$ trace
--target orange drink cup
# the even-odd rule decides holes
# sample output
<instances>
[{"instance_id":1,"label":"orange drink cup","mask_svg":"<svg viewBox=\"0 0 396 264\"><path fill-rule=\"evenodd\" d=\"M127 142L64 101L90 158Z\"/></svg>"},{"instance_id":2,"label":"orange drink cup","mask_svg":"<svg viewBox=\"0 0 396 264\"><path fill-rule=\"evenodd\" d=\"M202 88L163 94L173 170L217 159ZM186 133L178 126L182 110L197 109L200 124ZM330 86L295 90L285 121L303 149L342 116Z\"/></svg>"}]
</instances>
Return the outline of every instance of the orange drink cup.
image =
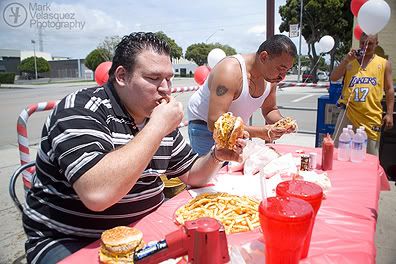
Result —
<instances>
[{"instance_id":1,"label":"orange drink cup","mask_svg":"<svg viewBox=\"0 0 396 264\"><path fill-rule=\"evenodd\" d=\"M280 264L284 263L291 264L295 264L299 262L303 248L304 242L309 230L312 221L313 213L312 206L304 200L292 197L271 197L266 200L268 202L261 202L259 209L259 214L260 224L264 235L265 247L265 264Z\"/></svg>"},{"instance_id":2,"label":"orange drink cup","mask_svg":"<svg viewBox=\"0 0 396 264\"><path fill-rule=\"evenodd\" d=\"M293 197L302 199L310 203L314 211L314 215L312 221L309 231L304 243L304 247L302 253L301 258L307 257L309 249L312 231L316 215L320 207L322 200L323 196L323 192L322 188L318 185L314 183L300 180L292 180L279 183L276 188L276 192L277 196L289 197Z\"/></svg>"}]
</instances>

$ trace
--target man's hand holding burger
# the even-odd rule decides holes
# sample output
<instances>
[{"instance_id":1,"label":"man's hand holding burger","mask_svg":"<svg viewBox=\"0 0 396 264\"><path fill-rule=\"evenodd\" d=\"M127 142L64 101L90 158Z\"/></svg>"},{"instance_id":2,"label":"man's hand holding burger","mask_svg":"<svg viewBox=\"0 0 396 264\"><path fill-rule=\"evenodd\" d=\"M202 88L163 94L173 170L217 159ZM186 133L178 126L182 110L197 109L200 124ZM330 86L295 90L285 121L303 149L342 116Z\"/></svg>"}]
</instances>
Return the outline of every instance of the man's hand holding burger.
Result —
<instances>
[{"instance_id":1,"label":"man's hand holding burger","mask_svg":"<svg viewBox=\"0 0 396 264\"><path fill-rule=\"evenodd\" d=\"M238 138L235 143L233 149L223 148L216 144L212 150L211 154L215 160L219 161L231 161L242 162L243 158L242 155L243 149L246 145L246 141L242 138ZM249 136L247 132L246 131L243 135L244 138L248 138Z\"/></svg>"},{"instance_id":2,"label":"man's hand holding burger","mask_svg":"<svg viewBox=\"0 0 396 264\"><path fill-rule=\"evenodd\" d=\"M229 112L224 114L218 118L214 125L213 137L216 143L214 148L212 150L212 155L216 160L225 161L233 161L242 162L242 153L243 149L246 145L246 142L242 139L250 136L244 129L243 121L240 117L236 117L231 113Z\"/></svg>"},{"instance_id":3,"label":"man's hand holding burger","mask_svg":"<svg viewBox=\"0 0 396 264\"><path fill-rule=\"evenodd\" d=\"M264 126L264 130L266 130L266 136L263 138L271 142L274 140L279 139L283 134L287 134L295 132L297 129L297 121L290 117L284 117L273 124Z\"/></svg>"},{"instance_id":4,"label":"man's hand holding burger","mask_svg":"<svg viewBox=\"0 0 396 264\"><path fill-rule=\"evenodd\" d=\"M198 159L194 164L189 173L184 176L179 177L183 182L191 186L196 187L204 186L210 181L211 177L217 173L224 161L233 161L242 162L242 153L243 149L246 145L244 138L249 137L248 133L244 130L244 126L241 118L232 116L232 113L224 113L215 123L215 128L213 133L213 137L216 143L208 154Z\"/></svg>"},{"instance_id":5,"label":"man's hand holding burger","mask_svg":"<svg viewBox=\"0 0 396 264\"><path fill-rule=\"evenodd\" d=\"M264 125L263 128L263 134L262 139L271 142L278 139L282 136L287 133L286 129L277 127L274 127L274 125Z\"/></svg>"}]
</instances>

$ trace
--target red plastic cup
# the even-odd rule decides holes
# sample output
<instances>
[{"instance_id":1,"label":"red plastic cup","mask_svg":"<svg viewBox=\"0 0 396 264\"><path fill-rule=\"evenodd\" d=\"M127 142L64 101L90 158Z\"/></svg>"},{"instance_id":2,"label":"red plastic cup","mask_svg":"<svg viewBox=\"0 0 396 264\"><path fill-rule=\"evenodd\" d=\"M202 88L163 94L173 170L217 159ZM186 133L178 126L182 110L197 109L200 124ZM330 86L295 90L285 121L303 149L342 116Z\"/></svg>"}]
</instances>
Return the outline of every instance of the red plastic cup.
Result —
<instances>
[{"instance_id":1,"label":"red plastic cup","mask_svg":"<svg viewBox=\"0 0 396 264\"><path fill-rule=\"evenodd\" d=\"M284 263L293 264L299 262L303 248L304 242L312 222L313 212L312 206L304 200L292 197L269 197L266 204L262 202L259 207L259 214L260 224L264 235L265 247L265 264Z\"/></svg>"},{"instance_id":2,"label":"red plastic cup","mask_svg":"<svg viewBox=\"0 0 396 264\"><path fill-rule=\"evenodd\" d=\"M312 221L309 231L304 243L304 247L302 253L301 258L307 257L309 249L311 238L312 231L314 224L316 215L320 207L322 200L323 196L323 192L322 188L318 185L314 183L300 180L290 180L292 181L287 181L279 183L276 188L276 192L277 196L296 197L304 200L310 203L314 211L314 215Z\"/></svg>"}]
</instances>

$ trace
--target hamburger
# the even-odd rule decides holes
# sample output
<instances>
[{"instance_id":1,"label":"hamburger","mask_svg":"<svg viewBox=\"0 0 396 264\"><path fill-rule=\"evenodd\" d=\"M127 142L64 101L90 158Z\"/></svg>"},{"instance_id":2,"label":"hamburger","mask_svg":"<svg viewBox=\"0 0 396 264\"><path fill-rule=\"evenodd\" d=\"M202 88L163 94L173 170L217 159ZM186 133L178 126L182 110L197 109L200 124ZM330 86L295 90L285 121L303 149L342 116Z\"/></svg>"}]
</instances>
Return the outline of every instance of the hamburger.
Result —
<instances>
[{"instance_id":1,"label":"hamburger","mask_svg":"<svg viewBox=\"0 0 396 264\"><path fill-rule=\"evenodd\" d=\"M279 128L284 129L290 131L288 130L295 131L297 128L297 122L293 119L290 117L285 117L279 120L273 125L275 128Z\"/></svg>"},{"instance_id":2,"label":"hamburger","mask_svg":"<svg viewBox=\"0 0 396 264\"><path fill-rule=\"evenodd\" d=\"M139 230L135 228L131 227L123 226L119 226L114 228L104 231L101 236L101 247L99 251L99 258L101 263L111 264L115 263L124 264L130 263L134 263L134 252L144 247L143 237L143 233Z\"/></svg>"},{"instance_id":3,"label":"hamburger","mask_svg":"<svg viewBox=\"0 0 396 264\"><path fill-rule=\"evenodd\" d=\"M214 125L213 137L216 143L221 148L226 148L232 150L236 143L237 139L243 137L244 128L243 121L240 117L235 117L231 112L227 112L220 116L217 120Z\"/></svg>"}]
</instances>

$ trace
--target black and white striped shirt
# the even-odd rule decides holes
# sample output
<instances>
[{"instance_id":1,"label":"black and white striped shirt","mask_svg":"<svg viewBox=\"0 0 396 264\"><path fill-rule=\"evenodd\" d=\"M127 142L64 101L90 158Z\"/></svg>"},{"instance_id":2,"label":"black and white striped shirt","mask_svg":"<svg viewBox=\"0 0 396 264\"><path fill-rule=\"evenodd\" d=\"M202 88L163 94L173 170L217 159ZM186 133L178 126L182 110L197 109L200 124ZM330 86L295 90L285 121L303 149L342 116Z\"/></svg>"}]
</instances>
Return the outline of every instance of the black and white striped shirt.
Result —
<instances>
[{"instance_id":1,"label":"black and white striped shirt","mask_svg":"<svg viewBox=\"0 0 396 264\"><path fill-rule=\"evenodd\" d=\"M70 239L97 239L104 230L120 225L127 225L141 218L156 209L164 200L163 190L164 186L159 176L164 173L168 178L180 176L188 171L197 158L178 130L174 131L163 139L158 150L140 178L127 195L116 204L101 212L93 212L85 207L72 187L74 182L104 157L108 153L132 140L139 131L133 120L123 108L113 86L109 84L103 87L83 89L68 95L60 102L48 118L43 128L41 142L36 161L36 167L37 175L34 180L32 189L27 194L27 205L24 211L23 220L25 231L29 237L26 245L28 261L32 262L59 240ZM108 175L108 177L117 177L117 175Z\"/></svg>"}]
</instances>

